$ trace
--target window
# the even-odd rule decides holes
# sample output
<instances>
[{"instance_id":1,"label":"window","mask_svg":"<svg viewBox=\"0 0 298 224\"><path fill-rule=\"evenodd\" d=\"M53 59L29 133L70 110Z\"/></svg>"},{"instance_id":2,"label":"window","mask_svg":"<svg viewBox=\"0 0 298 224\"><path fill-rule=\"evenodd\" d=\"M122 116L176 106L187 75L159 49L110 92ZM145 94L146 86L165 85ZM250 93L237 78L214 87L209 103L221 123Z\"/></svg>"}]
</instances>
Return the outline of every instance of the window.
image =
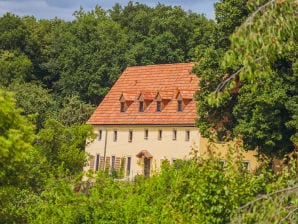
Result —
<instances>
[{"instance_id":1,"label":"window","mask_svg":"<svg viewBox=\"0 0 298 224\"><path fill-rule=\"evenodd\" d=\"M188 130L186 130L185 135L185 141L189 141L190 139L190 131Z\"/></svg>"},{"instance_id":2,"label":"window","mask_svg":"<svg viewBox=\"0 0 298 224\"><path fill-rule=\"evenodd\" d=\"M125 112L125 102L121 102L120 105L120 112Z\"/></svg>"},{"instance_id":3,"label":"window","mask_svg":"<svg viewBox=\"0 0 298 224\"><path fill-rule=\"evenodd\" d=\"M250 162L248 161L243 161L242 164L242 168L247 171L250 171Z\"/></svg>"},{"instance_id":4,"label":"window","mask_svg":"<svg viewBox=\"0 0 298 224\"><path fill-rule=\"evenodd\" d=\"M161 101L157 101L157 107L156 111L159 112L161 112Z\"/></svg>"},{"instance_id":5,"label":"window","mask_svg":"<svg viewBox=\"0 0 298 224\"><path fill-rule=\"evenodd\" d=\"M227 167L226 166L226 161L224 160L219 161L221 162L223 168Z\"/></svg>"},{"instance_id":6,"label":"window","mask_svg":"<svg viewBox=\"0 0 298 224\"><path fill-rule=\"evenodd\" d=\"M178 100L177 103L178 103L177 107L178 105L177 110L178 112L182 112L182 100Z\"/></svg>"},{"instance_id":7,"label":"window","mask_svg":"<svg viewBox=\"0 0 298 224\"><path fill-rule=\"evenodd\" d=\"M96 171L100 170L99 169L100 157L100 156L98 153L96 156L95 172Z\"/></svg>"},{"instance_id":8,"label":"window","mask_svg":"<svg viewBox=\"0 0 298 224\"><path fill-rule=\"evenodd\" d=\"M176 140L177 138L177 130L174 129L173 132L173 140Z\"/></svg>"},{"instance_id":9,"label":"window","mask_svg":"<svg viewBox=\"0 0 298 224\"><path fill-rule=\"evenodd\" d=\"M115 170L115 164L116 160L115 156L112 156L111 159L111 169L112 171Z\"/></svg>"},{"instance_id":10,"label":"window","mask_svg":"<svg viewBox=\"0 0 298 224\"><path fill-rule=\"evenodd\" d=\"M144 134L144 139L147 140L148 138L149 133L148 129L145 129Z\"/></svg>"},{"instance_id":11,"label":"window","mask_svg":"<svg viewBox=\"0 0 298 224\"><path fill-rule=\"evenodd\" d=\"M117 130L114 130L113 141L116 142L117 140Z\"/></svg>"},{"instance_id":12,"label":"window","mask_svg":"<svg viewBox=\"0 0 298 224\"><path fill-rule=\"evenodd\" d=\"M127 157L127 162L126 171L126 175L129 175L131 170L131 157Z\"/></svg>"},{"instance_id":13,"label":"window","mask_svg":"<svg viewBox=\"0 0 298 224\"><path fill-rule=\"evenodd\" d=\"M139 112L143 112L144 110L144 103L145 102L141 101L139 103Z\"/></svg>"},{"instance_id":14,"label":"window","mask_svg":"<svg viewBox=\"0 0 298 224\"><path fill-rule=\"evenodd\" d=\"M217 136L216 134L217 140L216 138L217 142L217 143L221 144L224 143L225 137L225 131L217 131Z\"/></svg>"},{"instance_id":15,"label":"window","mask_svg":"<svg viewBox=\"0 0 298 224\"><path fill-rule=\"evenodd\" d=\"M158 140L162 140L162 130L158 130Z\"/></svg>"},{"instance_id":16,"label":"window","mask_svg":"<svg viewBox=\"0 0 298 224\"><path fill-rule=\"evenodd\" d=\"M131 130L129 130L129 134L128 141L131 142L132 142L133 138L133 131Z\"/></svg>"},{"instance_id":17,"label":"window","mask_svg":"<svg viewBox=\"0 0 298 224\"><path fill-rule=\"evenodd\" d=\"M100 141L102 138L102 130L99 130L98 133L98 140Z\"/></svg>"}]
</instances>

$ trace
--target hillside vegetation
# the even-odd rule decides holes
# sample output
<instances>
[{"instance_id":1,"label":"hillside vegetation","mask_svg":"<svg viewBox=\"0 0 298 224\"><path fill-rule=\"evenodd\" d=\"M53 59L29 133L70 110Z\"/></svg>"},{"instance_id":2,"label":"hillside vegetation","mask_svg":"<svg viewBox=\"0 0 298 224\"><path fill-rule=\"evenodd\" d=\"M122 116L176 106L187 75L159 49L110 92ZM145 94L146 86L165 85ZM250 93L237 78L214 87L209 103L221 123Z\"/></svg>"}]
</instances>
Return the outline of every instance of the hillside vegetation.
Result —
<instances>
[{"instance_id":1,"label":"hillside vegetation","mask_svg":"<svg viewBox=\"0 0 298 224\"><path fill-rule=\"evenodd\" d=\"M155 7L129 2L125 7L118 4L106 11L98 7L87 13L82 9L76 12L74 21L65 21L57 18L52 20L37 20L31 16L19 17L10 13L0 17L0 214L1 223L298 223L297 170L298 121L297 28L296 24L297 0L264 0L258 1L236 0L220 0L215 6L216 22L194 12L186 12L181 8L159 4ZM83 168L88 158L84 151L85 144L95 138L91 126L85 125L87 119L104 97L122 72L127 66L185 62L198 61L193 70L200 78L200 90L196 95L198 114L197 126L204 137L225 139L239 138L246 150L257 149L261 158L259 170L249 174L242 166L241 158L235 163L233 157L234 145L229 146L231 159L224 168L219 157L203 159L194 153L189 161L178 161L172 165L164 161L161 171L149 178L139 176L132 182L115 180L107 173L102 172L83 174ZM288 154L285 169L279 173L274 173L271 169L272 158L282 158ZM87 181L81 181L84 174Z\"/></svg>"}]
</instances>

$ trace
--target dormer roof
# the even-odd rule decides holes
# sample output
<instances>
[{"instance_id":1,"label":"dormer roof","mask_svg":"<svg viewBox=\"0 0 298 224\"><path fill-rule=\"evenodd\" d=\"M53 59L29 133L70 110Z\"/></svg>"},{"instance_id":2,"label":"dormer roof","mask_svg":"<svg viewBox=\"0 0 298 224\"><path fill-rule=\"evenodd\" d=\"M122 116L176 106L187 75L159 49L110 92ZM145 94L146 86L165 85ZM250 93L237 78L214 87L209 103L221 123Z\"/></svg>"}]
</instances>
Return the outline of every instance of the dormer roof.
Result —
<instances>
[{"instance_id":1,"label":"dormer roof","mask_svg":"<svg viewBox=\"0 0 298 224\"><path fill-rule=\"evenodd\" d=\"M130 91L132 92L122 92L120 96L119 101L123 102L126 101L134 101L136 97L136 95L134 91Z\"/></svg>"},{"instance_id":2,"label":"dormer roof","mask_svg":"<svg viewBox=\"0 0 298 224\"><path fill-rule=\"evenodd\" d=\"M150 101L154 100L154 99L156 95L156 91L142 91L140 92L139 93L137 99L140 100Z\"/></svg>"},{"instance_id":3,"label":"dormer roof","mask_svg":"<svg viewBox=\"0 0 298 224\"><path fill-rule=\"evenodd\" d=\"M195 92L196 91L190 90L178 90L175 96L176 99L182 99L180 100L185 99L193 99Z\"/></svg>"}]
</instances>

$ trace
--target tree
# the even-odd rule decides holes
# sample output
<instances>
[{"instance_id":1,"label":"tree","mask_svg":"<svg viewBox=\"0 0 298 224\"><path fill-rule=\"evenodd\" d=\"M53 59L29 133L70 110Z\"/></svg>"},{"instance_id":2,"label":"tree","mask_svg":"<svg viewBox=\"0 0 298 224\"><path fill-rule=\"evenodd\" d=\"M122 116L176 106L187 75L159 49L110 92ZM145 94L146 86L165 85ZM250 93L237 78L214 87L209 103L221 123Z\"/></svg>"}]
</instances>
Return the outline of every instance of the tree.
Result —
<instances>
[{"instance_id":1,"label":"tree","mask_svg":"<svg viewBox=\"0 0 298 224\"><path fill-rule=\"evenodd\" d=\"M22 188L28 188L30 187L36 190L39 188L40 182L43 175L41 165L42 167L43 159L38 150L35 149L33 145L33 141L35 137L34 132L34 127L27 118L22 116L20 109L16 108L14 100L11 93L0 90L0 164L1 168L0 173L0 187L7 186L12 186Z\"/></svg>"},{"instance_id":2,"label":"tree","mask_svg":"<svg viewBox=\"0 0 298 224\"><path fill-rule=\"evenodd\" d=\"M15 94L14 96L16 100L16 106L22 109L22 115L34 115L36 124L36 129L38 130L42 127L50 112L53 108L55 104L53 98L49 93L47 89L45 89L40 85L32 83L14 83L9 86L9 90L14 92Z\"/></svg>"},{"instance_id":3,"label":"tree","mask_svg":"<svg viewBox=\"0 0 298 224\"><path fill-rule=\"evenodd\" d=\"M217 27L217 31L218 31L216 36L217 42L217 47L228 49L230 45L229 36L234 32L235 28L241 25L249 14L249 9L246 4L247 4L248 0L220 0L220 1L214 4L215 10L215 18L217 22L218 26Z\"/></svg>"},{"instance_id":4,"label":"tree","mask_svg":"<svg viewBox=\"0 0 298 224\"><path fill-rule=\"evenodd\" d=\"M199 127L206 136L210 135L210 130L216 130L231 136L243 136L245 149L258 149L260 153L270 155L281 156L294 149L294 142L291 141L297 133L294 123L297 116L297 110L288 105L297 100L297 77L295 73L297 64L295 51L296 41L294 36L295 24L294 13L296 6L294 1L267 1L262 6L254 6L255 11L248 18L236 31L231 37L231 45L216 69L205 72L201 81L203 92L198 94L199 104L199 112L202 116L198 120ZM219 79L209 83L211 74Z\"/></svg>"},{"instance_id":5,"label":"tree","mask_svg":"<svg viewBox=\"0 0 298 224\"><path fill-rule=\"evenodd\" d=\"M122 71L126 67L124 53L126 49L126 37L118 24L113 21L106 16L106 12L97 6L95 9L90 12L85 13L82 9L75 13L76 18L64 33L62 41L65 45L65 47L59 56L59 60L62 68L61 76L56 84L55 91L63 96L79 95L81 100L95 104L101 101L110 88L114 83Z\"/></svg>"},{"instance_id":6,"label":"tree","mask_svg":"<svg viewBox=\"0 0 298 224\"><path fill-rule=\"evenodd\" d=\"M50 117L45 123L45 127L39 131L35 144L35 145L47 159L51 167L53 174L62 166L63 170L68 171L72 175L78 174L83 168L86 163L86 155L84 150L86 142L90 142L94 135L92 131L92 127L88 125L79 125L68 127L66 127L56 120Z\"/></svg>"},{"instance_id":7,"label":"tree","mask_svg":"<svg viewBox=\"0 0 298 224\"><path fill-rule=\"evenodd\" d=\"M80 100L78 96L73 96L71 97L67 97L63 99L62 105L60 109L54 112L49 116L54 117L59 121L59 122L67 127L69 127L75 125L81 125L86 123L92 113L94 112L95 108L90 104L84 103L84 102Z\"/></svg>"},{"instance_id":8,"label":"tree","mask_svg":"<svg viewBox=\"0 0 298 224\"><path fill-rule=\"evenodd\" d=\"M0 77L1 81L0 86L5 87L9 86L12 82L22 82L27 81L31 79L33 75L33 67L32 63L28 57L15 51L1 50L0 48Z\"/></svg>"},{"instance_id":9,"label":"tree","mask_svg":"<svg viewBox=\"0 0 298 224\"><path fill-rule=\"evenodd\" d=\"M7 50L14 50L23 51L25 46L26 41L26 37L28 33L20 17L17 16L10 13L6 13L3 17L0 18L0 49Z\"/></svg>"}]
</instances>

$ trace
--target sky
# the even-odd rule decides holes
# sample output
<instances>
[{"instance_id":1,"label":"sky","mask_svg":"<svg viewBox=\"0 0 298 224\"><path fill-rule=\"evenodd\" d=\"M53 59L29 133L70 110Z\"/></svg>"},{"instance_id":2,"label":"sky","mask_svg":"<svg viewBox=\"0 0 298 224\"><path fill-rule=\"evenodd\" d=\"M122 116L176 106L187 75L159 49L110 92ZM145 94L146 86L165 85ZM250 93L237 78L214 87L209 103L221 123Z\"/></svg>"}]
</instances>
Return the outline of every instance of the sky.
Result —
<instances>
[{"instance_id":1,"label":"sky","mask_svg":"<svg viewBox=\"0 0 298 224\"><path fill-rule=\"evenodd\" d=\"M6 13L10 12L19 16L32 15L38 19L52 19L56 17L66 20L70 20L74 19L73 14L74 11L79 10L81 5L85 11L89 11L93 9L96 5L100 6L106 10L111 8L117 3L123 6L127 5L130 0L0 0L0 17ZM214 19L214 15L213 4L218 0L160 0L156 1L148 0L136 0L133 2L137 2L151 6L155 6L158 2L166 5L181 6L185 10L190 10L194 12L199 13L205 14L206 18Z\"/></svg>"}]
</instances>

